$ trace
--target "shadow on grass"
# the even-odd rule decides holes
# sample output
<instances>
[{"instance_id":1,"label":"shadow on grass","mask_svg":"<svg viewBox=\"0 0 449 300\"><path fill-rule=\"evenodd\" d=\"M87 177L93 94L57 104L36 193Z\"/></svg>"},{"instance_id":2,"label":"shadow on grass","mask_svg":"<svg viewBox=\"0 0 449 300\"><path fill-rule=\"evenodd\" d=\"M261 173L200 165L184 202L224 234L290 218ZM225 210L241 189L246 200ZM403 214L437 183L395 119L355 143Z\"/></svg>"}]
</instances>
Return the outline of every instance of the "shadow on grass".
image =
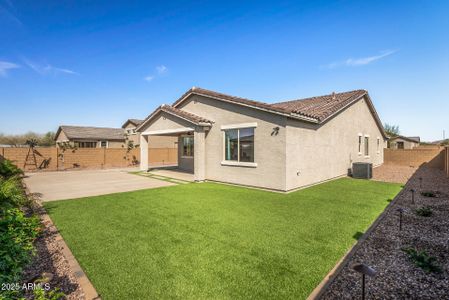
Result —
<instances>
[{"instance_id":1,"label":"shadow on grass","mask_svg":"<svg viewBox=\"0 0 449 300\"><path fill-rule=\"evenodd\" d=\"M364 234L363 232L357 231L353 236L353 237L355 240L359 240Z\"/></svg>"}]
</instances>

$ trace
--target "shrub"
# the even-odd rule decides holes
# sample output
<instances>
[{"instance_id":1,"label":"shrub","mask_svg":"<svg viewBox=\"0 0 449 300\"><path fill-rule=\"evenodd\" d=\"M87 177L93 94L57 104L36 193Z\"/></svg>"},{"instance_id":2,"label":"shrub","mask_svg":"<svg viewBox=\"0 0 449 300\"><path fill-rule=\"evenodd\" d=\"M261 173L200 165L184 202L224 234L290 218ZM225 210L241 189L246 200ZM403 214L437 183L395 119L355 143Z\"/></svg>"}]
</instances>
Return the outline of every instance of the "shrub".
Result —
<instances>
[{"instance_id":1,"label":"shrub","mask_svg":"<svg viewBox=\"0 0 449 300\"><path fill-rule=\"evenodd\" d=\"M0 219L0 283L6 283L17 282L20 278L23 267L30 262L31 256L34 251L33 243L40 231L40 223L38 217L26 217L22 211L16 208L7 210L4 217Z\"/></svg>"},{"instance_id":2,"label":"shrub","mask_svg":"<svg viewBox=\"0 0 449 300\"><path fill-rule=\"evenodd\" d=\"M428 207L421 207L417 209L416 208L415 212L418 216L429 217L432 215L432 210Z\"/></svg>"},{"instance_id":3,"label":"shrub","mask_svg":"<svg viewBox=\"0 0 449 300\"><path fill-rule=\"evenodd\" d=\"M423 191L425 192L421 192L421 195L425 197L433 197L431 198L437 197L437 194L435 192L431 191Z\"/></svg>"},{"instance_id":4,"label":"shrub","mask_svg":"<svg viewBox=\"0 0 449 300\"><path fill-rule=\"evenodd\" d=\"M20 180L15 177L10 178L5 180L0 178L0 218L4 214L6 210L12 208L19 207L26 204L28 200L23 190Z\"/></svg>"},{"instance_id":5,"label":"shrub","mask_svg":"<svg viewBox=\"0 0 449 300\"><path fill-rule=\"evenodd\" d=\"M6 160L0 161L0 176L7 178L15 176L22 175L23 173L24 172L20 169L9 160L5 159Z\"/></svg>"},{"instance_id":6,"label":"shrub","mask_svg":"<svg viewBox=\"0 0 449 300\"><path fill-rule=\"evenodd\" d=\"M440 266L437 264L436 259L435 257L429 255L427 252L423 251L418 251L417 249L409 247L410 248L404 248L402 249L409 257L416 266L421 268L422 269L427 272L432 272L439 273L442 271Z\"/></svg>"},{"instance_id":7,"label":"shrub","mask_svg":"<svg viewBox=\"0 0 449 300\"><path fill-rule=\"evenodd\" d=\"M65 294L59 291L59 289L48 291L47 291L42 288L38 288L34 290L33 291L34 299L37 300L56 300L63 299L65 298Z\"/></svg>"}]
</instances>

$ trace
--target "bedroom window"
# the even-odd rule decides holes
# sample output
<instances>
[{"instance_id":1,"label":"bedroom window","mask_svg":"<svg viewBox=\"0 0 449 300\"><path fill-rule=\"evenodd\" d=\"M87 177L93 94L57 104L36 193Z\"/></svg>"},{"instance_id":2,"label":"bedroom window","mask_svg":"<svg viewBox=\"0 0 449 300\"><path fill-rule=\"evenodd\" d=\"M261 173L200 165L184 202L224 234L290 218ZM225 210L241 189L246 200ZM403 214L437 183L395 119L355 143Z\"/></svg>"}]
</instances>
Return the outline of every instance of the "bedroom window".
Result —
<instances>
[{"instance_id":1,"label":"bedroom window","mask_svg":"<svg viewBox=\"0 0 449 300\"><path fill-rule=\"evenodd\" d=\"M229 129L224 131L225 140L224 147L224 155L225 161L245 162L254 163L254 128L240 128L238 129Z\"/></svg>"},{"instance_id":2,"label":"bedroom window","mask_svg":"<svg viewBox=\"0 0 449 300\"><path fill-rule=\"evenodd\" d=\"M369 136L365 136L364 144L364 148L365 156L368 157L369 155Z\"/></svg>"},{"instance_id":3,"label":"bedroom window","mask_svg":"<svg viewBox=\"0 0 449 300\"><path fill-rule=\"evenodd\" d=\"M182 139L182 157L193 157L194 153L194 138L191 136L183 136Z\"/></svg>"}]
</instances>

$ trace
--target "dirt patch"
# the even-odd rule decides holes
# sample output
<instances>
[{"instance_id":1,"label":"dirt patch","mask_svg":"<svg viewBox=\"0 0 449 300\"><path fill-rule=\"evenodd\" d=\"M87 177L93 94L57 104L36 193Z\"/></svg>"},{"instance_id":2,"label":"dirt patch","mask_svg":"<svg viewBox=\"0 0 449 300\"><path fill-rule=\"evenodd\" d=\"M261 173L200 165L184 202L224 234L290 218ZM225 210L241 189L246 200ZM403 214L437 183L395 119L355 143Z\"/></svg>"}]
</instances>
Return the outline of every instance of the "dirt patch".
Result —
<instances>
[{"instance_id":1,"label":"dirt patch","mask_svg":"<svg viewBox=\"0 0 449 300\"><path fill-rule=\"evenodd\" d=\"M415 167L397 165L389 164L385 164L373 169L373 180L387 182L397 183L401 183L405 184L415 173L419 169Z\"/></svg>"},{"instance_id":2,"label":"dirt patch","mask_svg":"<svg viewBox=\"0 0 449 300\"><path fill-rule=\"evenodd\" d=\"M353 264L364 263L372 267L377 271L377 275L367 279L366 299L449 299L449 196L449 180L441 170L423 167L417 170L393 203L388 209L378 225L360 245L356 252L346 262L320 299L353 299L361 297L361 276L352 269ZM441 268L441 272L429 272L418 266L414 262L404 250L411 247L419 252L423 251L435 259L435 263ZM420 191L441 191L442 197L432 198L422 196ZM426 217L418 215L415 210L427 206L432 212L431 216ZM403 208L402 225L402 230L399 230L399 208ZM416 190L414 202L412 199L411 188ZM422 177L422 185L418 179Z\"/></svg>"}]
</instances>

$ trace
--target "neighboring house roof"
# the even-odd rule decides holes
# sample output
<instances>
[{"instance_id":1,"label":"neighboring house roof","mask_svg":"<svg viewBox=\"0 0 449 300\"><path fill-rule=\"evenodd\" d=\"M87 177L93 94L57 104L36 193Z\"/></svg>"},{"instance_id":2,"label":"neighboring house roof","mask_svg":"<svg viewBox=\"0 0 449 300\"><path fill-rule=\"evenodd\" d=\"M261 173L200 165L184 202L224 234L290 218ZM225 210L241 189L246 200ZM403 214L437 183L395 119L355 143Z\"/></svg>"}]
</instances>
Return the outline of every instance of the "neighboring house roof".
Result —
<instances>
[{"instance_id":1,"label":"neighboring house roof","mask_svg":"<svg viewBox=\"0 0 449 300\"><path fill-rule=\"evenodd\" d=\"M398 136L391 137L390 140L401 139L411 142L418 143L420 143L420 137L407 137L398 135Z\"/></svg>"},{"instance_id":2,"label":"neighboring house roof","mask_svg":"<svg viewBox=\"0 0 449 300\"><path fill-rule=\"evenodd\" d=\"M138 119L130 119L126 120L124 124L123 123L122 128L124 128L130 123L136 126L136 127L140 125L144 120Z\"/></svg>"},{"instance_id":3,"label":"neighboring house roof","mask_svg":"<svg viewBox=\"0 0 449 300\"><path fill-rule=\"evenodd\" d=\"M115 128L97 127L79 126L75 126L61 125L58 130L55 136L57 138L62 130L66 136L70 140L110 140L123 141L125 140L123 128Z\"/></svg>"},{"instance_id":4,"label":"neighboring house roof","mask_svg":"<svg viewBox=\"0 0 449 300\"><path fill-rule=\"evenodd\" d=\"M196 87L192 87L177 100L173 103L172 108L176 108L192 95L198 95L222 101L266 111L272 113L283 115L290 118L298 119L312 123L321 124L333 117L346 108L364 97L366 97L369 108L373 115L380 130L385 138L387 137L381 122L366 90L358 90L315 97L282 102L272 104L228 95ZM138 131L142 126L148 122L149 117L154 116L154 112L140 125L137 128Z\"/></svg>"}]
</instances>

